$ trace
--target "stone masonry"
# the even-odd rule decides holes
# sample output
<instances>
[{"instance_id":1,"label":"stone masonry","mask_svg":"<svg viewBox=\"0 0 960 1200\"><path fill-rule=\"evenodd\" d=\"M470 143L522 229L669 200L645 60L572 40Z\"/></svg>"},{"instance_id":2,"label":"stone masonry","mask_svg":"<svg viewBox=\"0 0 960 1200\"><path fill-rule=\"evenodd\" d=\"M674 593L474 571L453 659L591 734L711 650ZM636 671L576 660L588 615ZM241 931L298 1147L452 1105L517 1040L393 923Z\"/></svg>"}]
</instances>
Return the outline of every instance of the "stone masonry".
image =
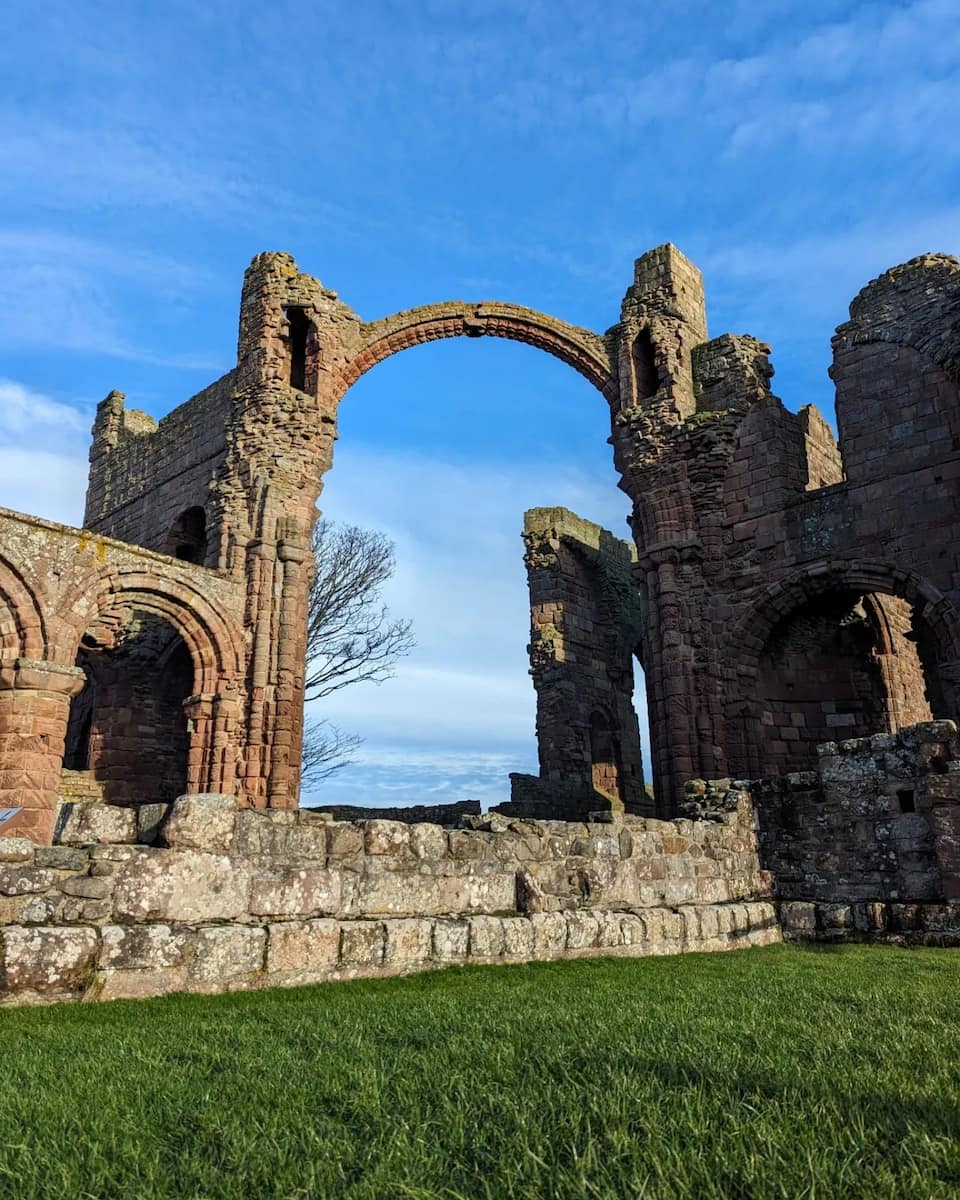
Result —
<instances>
[{"instance_id":1,"label":"stone masonry","mask_svg":"<svg viewBox=\"0 0 960 1200\"><path fill-rule=\"evenodd\" d=\"M624 924L648 904L636 890L648 869L669 888L691 878L719 879L725 904L768 904L772 871L788 935L952 939L958 905L955 780L960 774L954 721L960 709L960 261L932 253L892 269L860 291L832 342L839 439L812 406L791 413L771 391L770 347L746 334L708 338L701 275L671 244L638 258L616 324L601 335L507 302L440 302L367 322L285 253L258 254L243 279L236 367L157 422L112 391L97 409L82 530L0 509L0 806L5 864L0 890L6 987L13 994L110 994L112 972L171 971L177 987L259 986L270 969L273 921L326 922L325 973L353 972L360 956L388 970L391 920L413 922L417 965L455 960L442 946L487 946L474 920L503 948L515 932L526 958L548 953L532 930L540 915L565 922L548 952L659 944L661 935ZM298 813L310 535L336 438L338 404L354 381L385 358L419 342L459 336L510 337L561 358L597 389L608 403L614 467L632 505L630 542L560 508L528 512L523 535L531 605L530 669L537 696L540 775L515 777L502 815L483 819L455 807L439 815L428 853L412 849L416 822L397 825L402 852L370 851L381 826ZM320 829L338 900L263 909L252 881L266 872L318 872ZM517 859L491 893L424 879L470 877L453 847L462 841L497 858L509 838ZM755 819L759 848L698 857L709 839L683 824L690 806L739 841ZM666 892L656 901L674 948L717 943L711 918L696 932ZM644 668L654 789L647 789L632 696L636 663ZM591 849L608 838L622 847L615 887L572 860L617 857ZM216 809L221 844L185 845L178 830ZM607 912L621 933L571 934L571 911ZM394 912L377 907L362 887L391 859ZM279 858L242 840L246 829L288 830ZM197 890L231 898L228 909L175 907ZM327 844L340 831L363 844L348 867ZM528 837L537 841L536 870L519 866ZM734 827L716 799L733 795L739 808ZM657 850L657 838L685 840L684 851Z\"/></svg>"},{"instance_id":2,"label":"stone masonry","mask_svg":"<svg viewBox=\"0 0 960 1200\"><path fill-rule=\"evenodd\" d=\"M781 940L767 874L759 869L749 797L730 790L724 817L716 821L627 819L617 824L517 821L500 816L464 817L460 828L382 820L342 822L309 812L241 809L232 796L185 796L158 812L89 802L64 806L56 846L36 847L26 838L0 838L0 1002L137 997L180 991L216 992L407 972L467 962L504 962L604 954L643 955L744 947Z\"/></svg>"},{"instance_id":3,"label":"stone masonry","mask_svg":"<svg viewBox=\"0 0 960 1200\"><path fill-rule=\"evenodd\" d=\"M868 735L956 714L960 663L960 540L954 537L960 469L960 405L958 399L960 263L931 254L889 271L862 291L833 341L839 444L814 408L790 413L772 393L769 347L747 335L707 336L702 278L676 248L666 244L639 258L616 324L602 336L514 304L445 302L366 322L285 253L258 254L243 280L236 367L157 423L112 391L97 409L84 530L58 528L7 512L0 532L0 806L23 808L22 827L48 841L58 794L58 761L103 783L106 800L166 799L198 788L229 792L252 807L294 808L298 802L309 540L324 475L332 467L338 404L353 381L390 354L437 338L495 336L524 341L569 363L606 397L619 485L631 497L633 546L557 510L538 510L525 533L533 607L532 652L541 739L541 782L515 780L514 802L556 816L600 810L675 814L688 778L755 777L811 768L819 741ZM646 676L655 800L647 801L629 695L634 655ZM162 760L163 781L144 793L133 765L140 736Z\"/></svg>"}]
</instances>

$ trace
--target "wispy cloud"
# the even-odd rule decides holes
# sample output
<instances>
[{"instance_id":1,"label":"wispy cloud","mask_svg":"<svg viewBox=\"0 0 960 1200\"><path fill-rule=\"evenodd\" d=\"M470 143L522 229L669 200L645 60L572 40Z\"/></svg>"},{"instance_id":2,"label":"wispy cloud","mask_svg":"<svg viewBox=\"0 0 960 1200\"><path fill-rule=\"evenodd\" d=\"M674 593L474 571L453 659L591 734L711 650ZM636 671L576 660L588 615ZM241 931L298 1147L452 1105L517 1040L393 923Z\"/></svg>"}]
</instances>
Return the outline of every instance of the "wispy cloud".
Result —
<instances>
[{"instance_id":1,"label":"wispy cloud","mask_svg":"<svg viewBox=\"0 0 960 1200\"><path fill-rule=\"evenodd\" d=\"M137 342L132 335L135 323L129 304L123 305L121 298L132 290L149 289L152 302L158 309L177 302L207 282L203 270L151 250L126 251L108 241L76 236L54 230L0 228L0 349L53 348L153 364L216 372L225 368L212 359L199 354L165 355L145 341Z\"/></svg>"},{"instance_id":2,"label":"wispy cloud","mask_svg":"<svg viewBox=\"0 0 960 1200\"><path fill-rule=\"evenodd\" d=\"M92 413L83 407L53 399L12 380L0 379L0 506L74 525L81 521L87 473L87 449Z\"/></svg>"}]
</instances>

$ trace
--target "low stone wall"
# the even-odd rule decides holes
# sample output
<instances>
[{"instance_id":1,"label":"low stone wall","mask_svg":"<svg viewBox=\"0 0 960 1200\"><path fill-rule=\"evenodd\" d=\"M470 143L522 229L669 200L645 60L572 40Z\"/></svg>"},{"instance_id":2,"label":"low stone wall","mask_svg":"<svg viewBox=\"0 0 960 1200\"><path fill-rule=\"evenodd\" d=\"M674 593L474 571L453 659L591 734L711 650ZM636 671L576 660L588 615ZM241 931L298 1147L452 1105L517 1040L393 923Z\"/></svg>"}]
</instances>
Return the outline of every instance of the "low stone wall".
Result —
<instances>
[{"instance_id":1,"label":"low stone wall","mask_svg":"<svg viewBox=\"0 0 960 1200\"><path fill-rule=\"evenodd\" d=\"M941 904L960 899L960 740L955 722L945 720L920 724L891 733L818 746L818 770L759 781L750 786L758 820L760 860L775 875L779 899L831 905L886 904Z\"/></svg>"},{"instance_id":2,"label":"low stone wall","mask_svg":"<svg viewBox=\"0 0 960 1200\"><path fill-rule=\"evenodd\" d=\"M381 820L395 820L406 824L427 823L442 825L458 825L463 817L481 815L480 801L466 800L446 804L413 806L389 808L340 804L310 806L304 811L327 815L331 819L340 821Z\"/></svg>"},{"instance_id":3,"label":"low stone wall","mask_svg":"<svg viewBox=\"0 0 960 1200\"><path fill-rule=\"evenodd\" d=\"M8 1003L149 996L181 991L216 992L409 972L462 962L499 962L599 955L641 955L738 948L781 940L768 875L759 869L748 794L731 790L720 819L699 821L628 818L615 824L517 821L496 815L465 818L462 828L381 820L342 823L311 812L238 810L233 797L182 796L166 814L87 803L64 807L55 846L39 848L22 838L0 839L0 1001Z\"/></svg>"},{"instance_id":4,"label":"low stone wall","mask_svg":"<svg viewBox=\"0 0 960 1200\"><path fill-rule=\"evenodd\" d=\"M854 904L804 901L781 901L778 906L783 936L786 940L829 942L878 942L908 946L919 945L942 947L960 947L960 905L948 903L863 902Z\"/></svg>"}]
</instances>

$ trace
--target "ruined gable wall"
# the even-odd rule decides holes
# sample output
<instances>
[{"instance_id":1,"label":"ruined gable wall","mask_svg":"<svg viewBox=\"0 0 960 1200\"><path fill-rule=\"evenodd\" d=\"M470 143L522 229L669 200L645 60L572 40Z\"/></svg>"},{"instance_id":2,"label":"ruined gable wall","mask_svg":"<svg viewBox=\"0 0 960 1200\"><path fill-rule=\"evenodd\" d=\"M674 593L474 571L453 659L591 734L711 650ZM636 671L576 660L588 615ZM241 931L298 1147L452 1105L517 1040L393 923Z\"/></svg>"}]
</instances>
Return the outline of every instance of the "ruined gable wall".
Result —
<instances>
[{"instance_id":1,"label":"ruined gable wall","mask_svg":"<svg viewBox=\"0 0 960 1200\"><path fill-rule=\"evenodd\" d=\"M172 525L184 510L197 505L206 508L209 532L216 532L216 514L211 503L211 487L226 454L226 430L231 416L236 375L232 371L156 422L144 414L125 409L123 395L114 391L99 406L94 427L84 525L93 531L154 550L164 550ZM218 539L211 537L207 565L218 566Z\"/></svg>"}]
</instances>

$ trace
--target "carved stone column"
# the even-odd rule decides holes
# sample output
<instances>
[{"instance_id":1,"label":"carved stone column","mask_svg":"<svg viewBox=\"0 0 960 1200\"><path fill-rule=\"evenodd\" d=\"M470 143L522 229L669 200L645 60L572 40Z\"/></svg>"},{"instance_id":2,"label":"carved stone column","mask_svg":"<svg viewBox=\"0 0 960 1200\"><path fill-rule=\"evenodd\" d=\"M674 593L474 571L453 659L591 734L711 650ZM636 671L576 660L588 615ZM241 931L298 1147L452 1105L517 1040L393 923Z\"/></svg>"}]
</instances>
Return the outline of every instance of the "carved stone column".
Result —
<instances>
[{"instance_id":1,"label":"carved stone column","mask_svg":"<svg viewBox=\"0 0 960 1200\"><path fill-rule=\"evenodd\" d=\"M29 837L38 844L49 844L52 840L71 698L82 689L86 677L78 667L20 658L0 668L0 808L13 807L23 810L3 832Z\"/></svg>"}]
</instances>

